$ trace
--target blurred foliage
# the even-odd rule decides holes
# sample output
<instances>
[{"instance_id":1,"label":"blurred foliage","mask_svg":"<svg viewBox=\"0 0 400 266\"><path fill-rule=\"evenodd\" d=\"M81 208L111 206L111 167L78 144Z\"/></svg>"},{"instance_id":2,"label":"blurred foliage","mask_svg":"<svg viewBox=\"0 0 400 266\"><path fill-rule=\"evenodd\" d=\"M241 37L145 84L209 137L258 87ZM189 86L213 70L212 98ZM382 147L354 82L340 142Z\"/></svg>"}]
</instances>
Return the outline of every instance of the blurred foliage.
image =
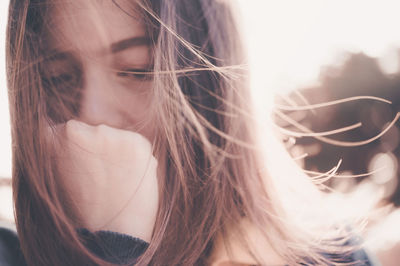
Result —
<instances>
[{"instance_id":1,"label":"blurred foliage","mask_svg":"<svg viewBox=\"0 0 400 266\"><path fill-rule=\"evenodd\" d=\"M347 59L342 66L325 67L321 72L318 85L313 87L299 89L282 98L276 99L276 103L298 105L316 104L356 96L374 96L390 100L392 104L371 100L358 100L306 111L285 111L286 114L314 132L322 132L341 128L359 122L363 123L361 127L346 132L328 136L332 139L344 141L362 141L378 135L394 118L400 110L400 72L392 74L386 74L382 71L376 58L369 57L362 53L348 55ZM387 186L390 191L387 196L387 200L393 203L397 206L400 205L400 188L398 180L400 176L400 171L397 167L400 153L400 132L397 122L393 127L380 138L368 144L355 147L342 147L324 143L313 137L299 137L286 142L292 144L287 146L294 157L304 153L308 154L301 163L304 169L323 172L330 170L338 161L342 159L339 172L356 175L371 172L371 161L378 154L390 154L395 159L394 182L389 179L378 185ZM335 188L341 186L346 191L351 191L355 184L368 177L358 177L350 180L338 180L334 178L326 182L330 187ZM284 128L298 132L301 131L289 123L275 116L276 123ZM343 186L344 181L347 185Z\"/></svg>"}]
</instances>

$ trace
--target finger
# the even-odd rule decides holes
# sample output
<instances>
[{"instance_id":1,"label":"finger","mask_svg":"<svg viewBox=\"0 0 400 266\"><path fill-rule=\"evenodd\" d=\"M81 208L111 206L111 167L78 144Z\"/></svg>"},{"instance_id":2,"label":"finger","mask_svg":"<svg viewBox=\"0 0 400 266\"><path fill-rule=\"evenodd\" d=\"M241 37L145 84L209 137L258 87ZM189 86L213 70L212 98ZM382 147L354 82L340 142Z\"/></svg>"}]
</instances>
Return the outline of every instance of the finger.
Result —
<instances>
[{"instance_id":1,"label":"finger","mask_svg":"<svg viewBox=\"0 0 400 266\"><path fill-rule=\"evenodd\" d=\"M45 141L54 152L55 157L64 157L66 154L66 152L71 150L71 148L75 148L79 147L87 150L89 147L91 135L90 130L94 131L90 126L82 122L75 120L71 120L65 123L48 125L44 131L45 137Z\"/></svg>"}]
</instances>

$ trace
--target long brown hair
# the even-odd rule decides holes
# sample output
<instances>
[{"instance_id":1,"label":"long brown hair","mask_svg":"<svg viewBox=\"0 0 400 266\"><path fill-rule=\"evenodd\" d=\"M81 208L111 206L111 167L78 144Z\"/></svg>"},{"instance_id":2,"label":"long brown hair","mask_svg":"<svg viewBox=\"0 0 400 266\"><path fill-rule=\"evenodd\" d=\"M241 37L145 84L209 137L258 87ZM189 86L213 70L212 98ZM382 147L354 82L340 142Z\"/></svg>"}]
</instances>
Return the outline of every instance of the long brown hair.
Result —
<instances>
[{"instance_id":1,"label":"long brown hair","mask_svg":"<svg viewBox=\"0 0 400 266\"><path fill-rule=\"evenodd\" d=\"M206 265L218 233L226 237L228 225L237 228L245 216L254 224L263 238L274 245L276 252L291 264L303 262L306 257L323 263L324 259L320 257L310 239L291 229L288 223L282 222L285 218L273 189L258 146L249 85L247 79L246 62L237 25L228 1L206 0L142 0L133 2L144 20L153 42L154 79L152 108L156 108L156 118L161 126L156 138L155 153L165 150L166 175L159 179L160 201L155 227L150 245L139 261L138 265ZM43 53L48 29L46 25L49 7L58 1L44 0L11 0L7 36L7 72L12 126L13 154L13 186L17 227L23 253L29 265L82 265L105 264L86 249L77 233L70 209L57 181L57 173L52 156L52 148L46 141L46 130L56 123L67 120L79 114L79 92L70 91L64 92L49 90L51 86L42 78L41 65L45 59ZM247 246L246 234L239 229L236 233L243 241L243 246ZM249 250L260 264L266 264L261 255ZM120 7L120 1L114 0L114 4ZM130 14L130 10L121 8L125 13Z\"/></svg>"}]
</instances>

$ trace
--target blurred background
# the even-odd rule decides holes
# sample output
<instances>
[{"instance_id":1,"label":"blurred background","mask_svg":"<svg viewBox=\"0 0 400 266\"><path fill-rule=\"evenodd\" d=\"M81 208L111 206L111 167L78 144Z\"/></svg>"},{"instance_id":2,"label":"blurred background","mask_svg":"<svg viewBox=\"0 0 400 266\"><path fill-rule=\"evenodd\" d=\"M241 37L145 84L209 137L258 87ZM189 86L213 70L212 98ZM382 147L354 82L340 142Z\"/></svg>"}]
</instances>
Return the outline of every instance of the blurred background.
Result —
<instances>
[{"instance_id":1,"label":"blurred background","mask_svg":"<svg viewBox=\"0 0 400 266\"><path fill-rule=\"evenodd\" d=\"M277 134L297 162L312 176L328 172L340 161L340 165L330 179L321 180L322 189L339 191L344 194L355 194L356 188L369 192L363 196L378 195L380 199L375 207L389 207L390 211L372 222L365 237L371 249L377 252L383 265L397 265L400 259L398 243L400 239L400 215L396 208L400 205L399 161L400 149L400 134L398 123L393 123L400 106L400 32L397 28L400 23L398 12L400 5L398 0L257 0L237 0L237 8L241 17L240 24L249 53L255 99L266 114L271 114L277 126ZM4 42L8 1L0 1L0 199L0 220L13 221L10 183L11 169L11 145L4 61ZM353 129L339 133L326 135L327 140L292 133L307 131L288 120L297 122L313 132L327 132L353 125ZM356 96L372 96L385 99L391 103L375 99L361 99L302 111L302 106L324 103ZM365 141L370 143L358 147L348 143ZM386 133L373 141L382 131ZM364 201L360 200L360 209Z\"/></svg>"}]
</instances>

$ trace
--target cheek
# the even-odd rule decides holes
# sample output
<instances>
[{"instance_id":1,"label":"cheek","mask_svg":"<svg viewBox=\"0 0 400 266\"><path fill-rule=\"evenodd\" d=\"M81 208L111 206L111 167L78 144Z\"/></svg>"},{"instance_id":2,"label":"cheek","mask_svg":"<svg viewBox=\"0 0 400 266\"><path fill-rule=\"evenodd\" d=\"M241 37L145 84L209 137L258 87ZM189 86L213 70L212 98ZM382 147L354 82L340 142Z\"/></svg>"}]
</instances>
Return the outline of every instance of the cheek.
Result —
<instances>
[{"instance_id":1,"label":"cheek","mask_svg":"<svg viewBox=\"0 0 400 266\"><path fill-rule=\"evenodd\" d=\"M137 119L144 118L148 115L151 105L152 95L150 91L150 86L145 86L141 87L137 86L127 90L119 96L122 97L121 101L124 101L123 108L126 113L130 114L131 117L135 117Z\"/></svg>"},{"instance_id":2,"label":"cheek","mask_svg":"<svg viewBox=\"0 0 400 266\"><path fill-rule=\"evenodd\" d=\"M120 93L118 97L119 112L123 116L126 123L125 127L129 130L136 131L145 134L148 139L153 138L148 135L153 135L154 127L154 112L152 104L152 95L149 90L138 90L137 88L130 90L124 90L124 92Z\"/></svg>"},{"instance_id":3,"label":"cheek","mask_svg":"<svg viewBox=\"0 0 400 266\"><path fill-rule=\"evenodd\" d=\"M128 98L124 99L125 103L123 108L125 113L132 119L136 120L138 123L139 121L138 120L142 120L148 118L150 114L150 104L151 98L147 95L135 95Z\"/></svg>"}]
</instances>

